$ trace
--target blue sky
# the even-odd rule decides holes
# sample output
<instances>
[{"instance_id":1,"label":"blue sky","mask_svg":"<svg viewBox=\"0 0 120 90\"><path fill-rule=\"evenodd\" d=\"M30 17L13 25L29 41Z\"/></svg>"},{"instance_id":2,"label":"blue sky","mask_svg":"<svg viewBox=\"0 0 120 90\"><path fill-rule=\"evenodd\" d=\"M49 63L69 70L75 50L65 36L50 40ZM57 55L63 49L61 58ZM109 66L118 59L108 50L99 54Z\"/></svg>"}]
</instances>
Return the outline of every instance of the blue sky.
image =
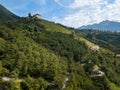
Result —
<instances>
[{"instance_id":1,"label":"blue sky","mask_svg":"<svg viewBox=\"0 0 120 90\"><path fill-rule=\"evenodd\" d=\"M45 19L59 23L61 23L68 26L77 28L78 27L89 24L98 23L104 20L107 20L120 21L120 0L0 0L0 4L4 5L7 8L16 14L20 16L27 16L30 11L32 15L36 13L40 13L42 15L43 19Z\"/></svg>"}]
</instances>

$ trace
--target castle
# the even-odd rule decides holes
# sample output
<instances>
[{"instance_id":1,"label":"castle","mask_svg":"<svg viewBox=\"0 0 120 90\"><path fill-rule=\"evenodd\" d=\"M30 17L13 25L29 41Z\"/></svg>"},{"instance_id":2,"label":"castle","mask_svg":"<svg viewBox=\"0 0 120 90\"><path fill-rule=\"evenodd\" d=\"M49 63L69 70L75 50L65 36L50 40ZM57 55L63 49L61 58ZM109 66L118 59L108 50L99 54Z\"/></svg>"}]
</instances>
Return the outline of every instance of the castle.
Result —
<instances>
[{"instance_id":1,"label":"castle","mask_svg":"<svg viewBox=\"0 0 120 90\"><path fill-rule=\"evenodd\" d=\"M33 15L33 19L34 18L42 19L42 16L41 15L37 13L38 14Z\"/></svg>"}]
</instances>

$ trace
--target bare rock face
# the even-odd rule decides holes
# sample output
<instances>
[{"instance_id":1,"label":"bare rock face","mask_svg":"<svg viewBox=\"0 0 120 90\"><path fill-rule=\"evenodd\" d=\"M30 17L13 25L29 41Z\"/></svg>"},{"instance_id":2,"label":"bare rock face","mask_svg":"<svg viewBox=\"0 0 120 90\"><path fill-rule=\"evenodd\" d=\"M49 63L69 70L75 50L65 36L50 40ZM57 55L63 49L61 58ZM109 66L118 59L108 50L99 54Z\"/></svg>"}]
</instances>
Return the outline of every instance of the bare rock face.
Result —
<instances>
[{"instance_id":1,"label":"bare rock face","mask_svg":"<svg viewBox=\"0 0 120 90\"><path fill-rule=\"evenodd\" d=\"M100 77L105 75L106 74L102 71L101 70L99 66L98 65L94 65L93 68L92 72L93 72L92 76L90 77Z\"/></svg>"}]
</instances>

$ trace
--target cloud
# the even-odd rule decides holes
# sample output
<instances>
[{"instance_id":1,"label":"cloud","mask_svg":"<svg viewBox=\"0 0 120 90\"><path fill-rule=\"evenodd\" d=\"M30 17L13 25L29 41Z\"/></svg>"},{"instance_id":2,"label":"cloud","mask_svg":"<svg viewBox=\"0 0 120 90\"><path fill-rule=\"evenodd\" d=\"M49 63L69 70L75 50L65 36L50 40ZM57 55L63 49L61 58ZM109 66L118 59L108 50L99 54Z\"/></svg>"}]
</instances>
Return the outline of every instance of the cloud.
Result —
<instances>
[{"instance_id":1,"label":"cloud","mask_svg":"<svg viewBox=\"0 0 120 90\"><path fill-rule=\"evenodd\" d=\"M71 11L71 12L67 14L66 15L64 18L61 18L57 17L53 18L55 21L63 24L68 26L75 27L76 27L76 28L81 26L84 25L96 23L98 23L104 20L109 20L120 21L120 0L114 0L114 2L110 2L110 0L74 0L74 2L69 5L69 9L67 9Z\"/></svg>"},{"instance_id":2,"label":"cloud","mask_svg":"<svg viewBox=\"0 0 120 90\"><path fill-rule=\"evenodd\" d=\"M93 7L96 6L104 5L108 2L104 0L74 0L74 4L73 2L69 7L73 9L85 7L89 6L87 7L91 6Z\"/></svg>"},{"instance_id":3,"label":"cloud","mask_svg":"<svg viewBox=\"0 0 120 90\"><path fill-rule=\"evenodd\" d=\"M69 4L73 2L73 0L54 0L54 2L55 2L60 6L66 8L68 8Z\"/></svg>"}]
</instances>

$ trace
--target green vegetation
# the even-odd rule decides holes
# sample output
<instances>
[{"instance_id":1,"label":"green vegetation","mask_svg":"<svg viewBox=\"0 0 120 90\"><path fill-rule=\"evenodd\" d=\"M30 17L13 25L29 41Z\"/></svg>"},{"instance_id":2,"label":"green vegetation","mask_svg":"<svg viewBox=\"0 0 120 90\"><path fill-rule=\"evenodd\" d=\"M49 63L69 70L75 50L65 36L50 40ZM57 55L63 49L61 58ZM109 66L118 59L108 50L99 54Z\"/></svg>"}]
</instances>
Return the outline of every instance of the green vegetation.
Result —
<instances>
[{"instance_id":1,"label":"green vegetation","mask_svg":"<svg viewBox=\"0 0 120 90\"><path fill-rule=\"evenodd\" d=\"M0 4L0 21L4 21L13 20L19 19L19 17L12 13Z\"/></svg>"},{"instance_id":2,"label":"green vegetation","mask_svg":"<svg viewBox=\"0 0 120 90\"><path fill-rule=\"evenodd\" d=\"M41 22L40 22L46 29L47 30L55 32L60 32L68 34L71 34L71 31L66 28L64 28L66 27L60 24L56 24L53 22L49 22L45 20L41 20Z\"/></svg>"},{"instance_id":3,"label":"green vegetation","mask_svg":"<svg viewBox=\"0 0 120 90\"><path fill-rule=\"evenodd\" d=\"M120 88L120 63L119 58L114 57L114 54L109 51L105 50L107 49L101 50L102 49L95 51L90 49L89 46L94 46L95 44L91 42L84 37L78 36L82 33L78 33L74 32L71 28L68 28L59 24L57 24L48 21L30 17L25 17L27 18L21 18L17 20L12 20L8 21L0 22L0 90L119 90Z\"/></svg>"},{"instance_id":4,"label":"green vegetation","mask_svg":"<svg viewBox=\"0 0 120 90\"><path fill-rule=\"evenodd\" d=\"M79 31L79 35L85 37L86 38L92 42L100 46L108 49L116 53L120 53L120 39L119 41L120 37L120 33L114 32L110 32L106 31L108 32L103 31L89 30L81 30L83 31Z\"/></svg>"}]
</instances>

